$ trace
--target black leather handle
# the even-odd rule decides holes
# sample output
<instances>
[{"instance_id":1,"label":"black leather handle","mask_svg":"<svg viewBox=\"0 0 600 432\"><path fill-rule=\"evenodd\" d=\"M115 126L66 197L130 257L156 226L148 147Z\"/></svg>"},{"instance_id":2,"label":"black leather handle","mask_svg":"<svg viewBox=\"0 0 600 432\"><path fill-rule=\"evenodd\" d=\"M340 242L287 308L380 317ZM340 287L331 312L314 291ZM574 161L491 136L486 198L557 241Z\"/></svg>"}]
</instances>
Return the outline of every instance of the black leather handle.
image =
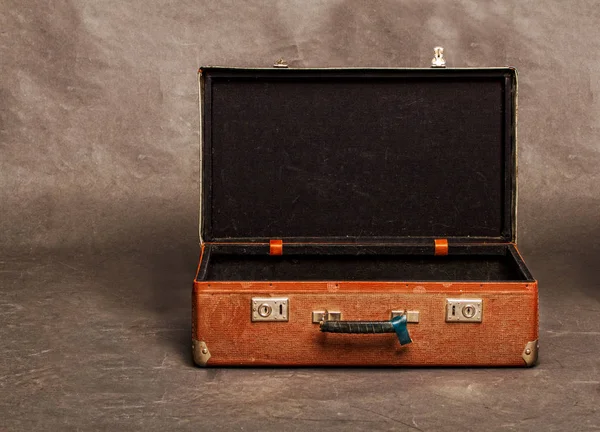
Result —
<instances>
[{"instance_id":1,"label":"black leather handle","mask_svg":"<svg viewBox=\"0 0 600 432\"><path fill-rule=\"evenodd\" d=\"M339 333L365 334L366 333L372 334L385 333L396 333L391 321L325 321L321 324L320 328L321 332Z\"/></svg>"},{"instance_id":2,"label":"black leather handle","mask_svg":"<svg viewBox=\"0 0 600 432\"><path fill-rule=\"evenodd\" d=\"M355 334L369 334L396 333L396 334L401 345L405 345L412 342L406 326L408 320L404 314L393 318L391 321L337 321L329 320L323 321L320 325L321 332Z\"/></svg>"}]
</instances>

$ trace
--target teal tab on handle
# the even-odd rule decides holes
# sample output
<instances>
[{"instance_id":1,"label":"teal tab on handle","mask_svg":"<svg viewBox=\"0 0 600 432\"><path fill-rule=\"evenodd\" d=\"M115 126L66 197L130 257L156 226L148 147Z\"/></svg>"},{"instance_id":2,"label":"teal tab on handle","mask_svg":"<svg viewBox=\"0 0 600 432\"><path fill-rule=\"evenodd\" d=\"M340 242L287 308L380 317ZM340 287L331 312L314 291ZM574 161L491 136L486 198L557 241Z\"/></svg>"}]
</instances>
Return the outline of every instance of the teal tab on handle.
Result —
<instances>
[{"instance_id":1,"label":"teal tab on handle","mask_svg":"<svg viewBox=\"0 0 600 432\"><path fill-rule=\"evenodd\" d=\"M407 319L406 315L400 315L395 317L391 321L392 325L395 331L399 341L401 345L405 345L413 342L409 335L407 327Z\"/></svg>"}]
</instances>

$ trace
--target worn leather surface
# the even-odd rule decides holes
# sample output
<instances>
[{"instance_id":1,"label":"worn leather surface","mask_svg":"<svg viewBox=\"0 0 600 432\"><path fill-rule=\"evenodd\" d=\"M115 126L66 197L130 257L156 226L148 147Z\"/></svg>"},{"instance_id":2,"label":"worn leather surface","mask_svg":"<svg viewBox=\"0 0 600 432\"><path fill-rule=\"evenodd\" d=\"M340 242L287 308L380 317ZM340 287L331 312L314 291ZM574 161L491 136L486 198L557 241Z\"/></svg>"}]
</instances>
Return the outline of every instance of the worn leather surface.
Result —
<instances>
[{"instance_id":1,"label":"worn leather surface","mask_svg":"<svg viewBox=\"0 0 600 432\"><path fill-rule=\"evenodd\" d=\"M196 68L202 64L269 66L282 55L293 66L429 66L435 45L444 46L449 66L513 65L519 69L519 241L525 254L535 250L597 250L600 152L597 139L600 123L599 80L600 64L594 54L600 51L599 10L595 4L581 1L562 3L508 1L491 3L466 1L384 1L373 4L359 1L299 2L274 2L267 7L262 1L184 2L169 4L155 2L3 0L0 18L0 129L0 247L5 251L29 251L41 248L77 248L85 251L159 248L175 244L190 254L197 254L198 152L198 121Z\"/></svg>"},{"instance_id":2,"label":"worn leather surface","mask_svg":"<svg viewBox=\"0 0 600 432\"><path fill-rule=\"evenodd\" d=\"M212 356L207 365L261 365L410 366L525 366L522 355L526 342L538 339L538 306L537 283L454 283L316 282L281 282L265 283L196 282L193 297L195 312L194 337L206 343ZM321 332L318 324L311 322L312 311L330 310L341 311L343 321L380 321L389 319L392 310L399 309L420 311L419 323L407 325L412 343L400 346L398 334L356 334L360 330L368 330L369 324L351 324L355 334L343 332ZM289 322L250 322L249 318L252 296L274 295L288 298L290 306ZM445 322L446 298L481 298L483 302L483 319L481 323ZM348 330L348 325L331 323L332 330Z\"/></svg>"}]
</instances>

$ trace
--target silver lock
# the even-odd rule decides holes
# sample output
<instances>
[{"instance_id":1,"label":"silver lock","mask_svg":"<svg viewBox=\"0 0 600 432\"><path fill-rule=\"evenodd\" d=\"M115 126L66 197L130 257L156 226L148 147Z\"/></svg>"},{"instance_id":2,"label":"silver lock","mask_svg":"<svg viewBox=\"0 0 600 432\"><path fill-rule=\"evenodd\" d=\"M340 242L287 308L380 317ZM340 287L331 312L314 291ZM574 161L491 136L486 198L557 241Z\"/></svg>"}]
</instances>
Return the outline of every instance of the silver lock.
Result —
<instances>
[{"instance_id":1,"label":"silver lock","mask_svg":"<svg viewBox=\"0 0 600 432\"><path fill-rule=\"evenodd\" d=\"M251 303L251 322L264 321L274 321L285 322L289 320L289 298L252 298Z\"/></svg>"},{"instance_id":2,"label":"silver lock","mask_svg":"<svg viewBox=\"0 0 600 432\"><path fill-rule=\"evenodd\" d=\"M474 317L477 311L476 307L475 306L471 304L468 304L464 306L462 310L462 313L465 318L470 319Z\"/></svg>"},{"instance_id":3,"label":"silver lock","mask_svg":"<svg viewBox=\"0 0 600 432\"><path fill-rule=\"evenodd\" d=\"M258 313L261 317L265 318L271 315L272 311L272 307L267 303L264 303L258 307Z\"/></svg>"},{"instance_id":4,"label":"silver lock","mask_svg":"<svg viewBox=\"0 0 600 432\"><path fill-rule=\"evenodd\" d=\"M481 299L464 299L446 299L446 322L465 322L470 323L482 321L483 308Z\"/></svg>"}]
</instances>

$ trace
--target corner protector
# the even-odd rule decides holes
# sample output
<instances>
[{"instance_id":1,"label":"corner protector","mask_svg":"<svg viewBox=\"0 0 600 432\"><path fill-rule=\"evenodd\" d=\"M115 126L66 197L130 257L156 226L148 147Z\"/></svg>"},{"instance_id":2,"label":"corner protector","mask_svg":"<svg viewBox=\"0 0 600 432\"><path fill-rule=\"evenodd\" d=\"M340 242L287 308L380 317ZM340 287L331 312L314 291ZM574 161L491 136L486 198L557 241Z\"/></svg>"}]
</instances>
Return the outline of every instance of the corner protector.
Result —
<instances>
[{"instance_id":1,"label":"corner protector","mask_svg":"<svg viewBox=\"0 0 600 432\"><path fill-rule=\"evenodd\" d=\"M193 339L192 344L193 359L196 365L201 366L206 366L207 363L211 356L211 355L205 342Z\"/></svg>"},{"instance_id":2,"label":"corner protector","mask_svg":"<svg viewBox=\"0 0 600 432\"><path fill-rule=\"evenodd\" d=\"M522 357L527 367L531 367L531 366L535 365L538 359L539 344L538 340L534 340L527 343L523 352Z\"/></svg>"}]
</instances>

